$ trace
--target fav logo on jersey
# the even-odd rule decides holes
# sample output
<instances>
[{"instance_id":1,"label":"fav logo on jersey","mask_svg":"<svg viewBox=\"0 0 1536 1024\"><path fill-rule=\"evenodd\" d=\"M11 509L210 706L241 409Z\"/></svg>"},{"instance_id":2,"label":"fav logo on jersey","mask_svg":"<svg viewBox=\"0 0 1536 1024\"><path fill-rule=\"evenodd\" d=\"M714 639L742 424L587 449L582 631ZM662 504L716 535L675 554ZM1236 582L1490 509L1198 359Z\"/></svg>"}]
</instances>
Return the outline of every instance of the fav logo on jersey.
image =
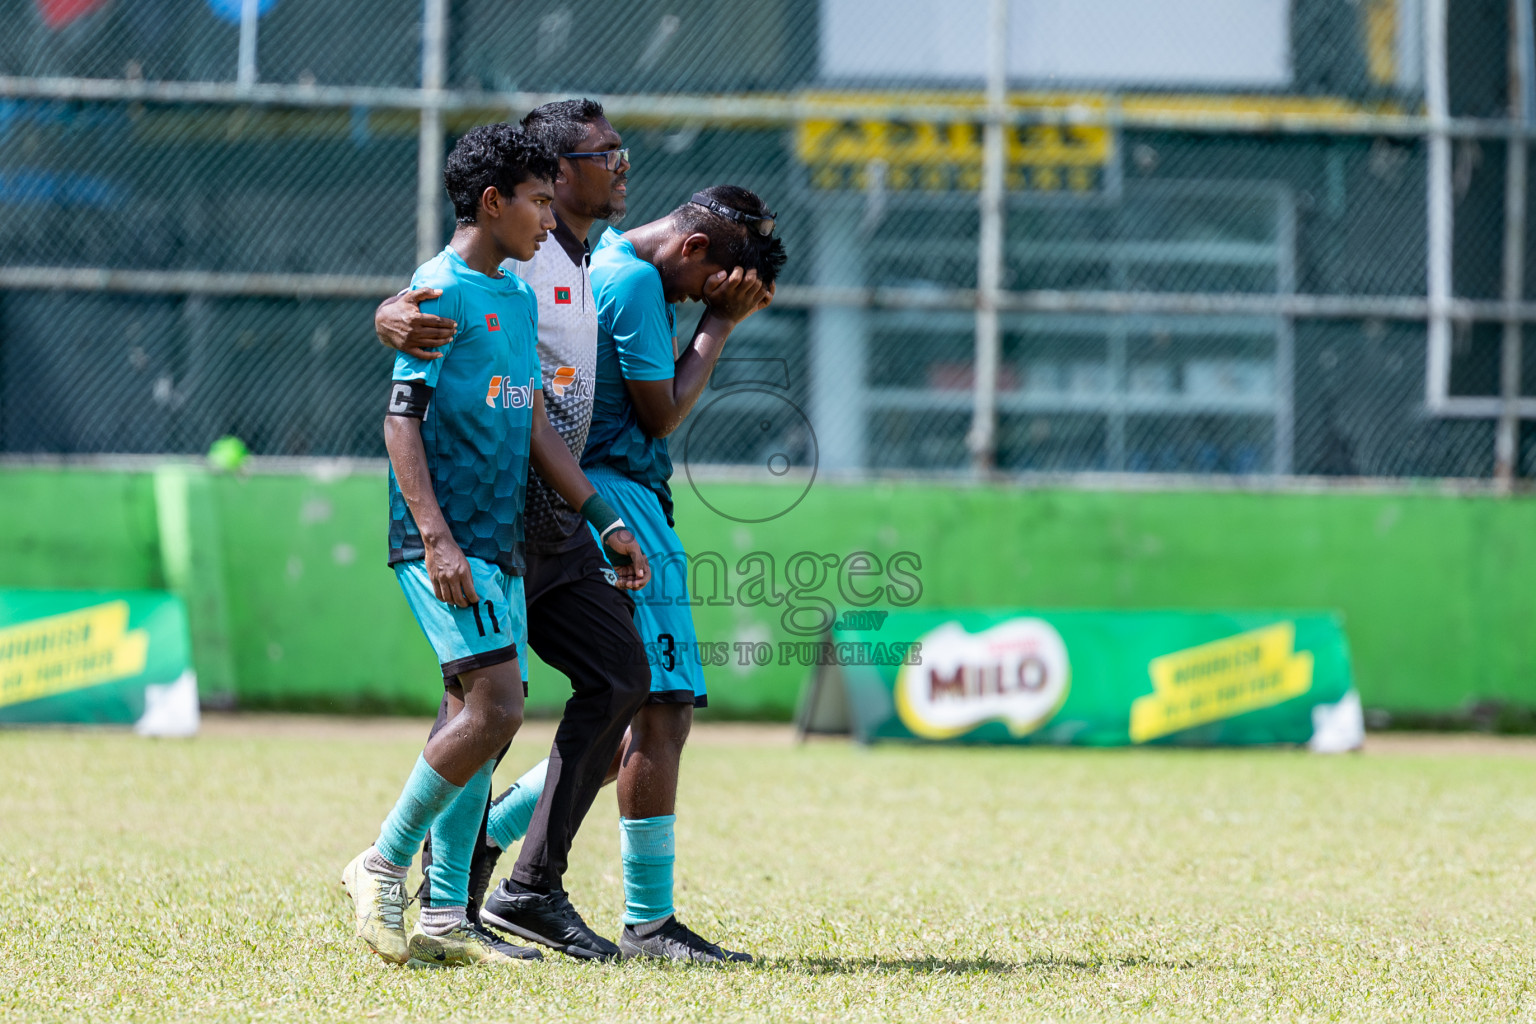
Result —
<instances>
[{"instance_id":1,"label":"fav logo on jersey","mask_svg":"<svg viewBox=\"0 0 1536 1024\"><path fill-rule=\"evenodd\" d=\"M498 398L502 407L515 409L530 408L532 404L532 392L537 388L534 379L530 377L527 384L519 386L512 385L509 376L496 375L490 378L486 398L487 407L496 407Z\"/></svg>"},{"instance_id":2,"label":"fav logo on jersey","mask_svg":"<svg viewBox=\"0 0 1536 1024\"><path fill-rule=\"evenodd\" d=\"M1055 715L1066 698L1070 685L1070 666L1066 645L1055 628L1040 618L1015 618L973 635L956 622L945 623L921 638L922 663L902 665L895 684L896 706L902 722L916 735L930 739L947 739L963 734L988 721L1002 720L1014 736L1023 736L1040 728Z\"/></svg>"},{"instance_id":3,"label":"fav logo on jersey","mask_svg":"<svg viewBox=\"0 0 1536 1024\"><path fill-rule=\"evenodd\" d=\"M565 397L567 390L577 381L577 372L575 367L567 366L562 366L557 368L550 380L549 385L557 397Z\"/></svg>"},{"instance_id":4,"label":"fav logo on jersey","mask_svg":"<svg viewBox=\"0 0 1536 1024\"><path fill-rule=\"evenodd\" d=\"M571 304L571 289L568 287L554 287L554 300L555 304Z\"/></svg>"},{"instance_id":5,"label":"fav logo on jersey","mask_svg":"<svg viewBox=\"0 0 1536 1024\"><path fill-rule=\"evenodd\" d=\"M496 314L485 314L487 330L494 332L500 330L499 320Z\"/></svg>"}]
</instances>

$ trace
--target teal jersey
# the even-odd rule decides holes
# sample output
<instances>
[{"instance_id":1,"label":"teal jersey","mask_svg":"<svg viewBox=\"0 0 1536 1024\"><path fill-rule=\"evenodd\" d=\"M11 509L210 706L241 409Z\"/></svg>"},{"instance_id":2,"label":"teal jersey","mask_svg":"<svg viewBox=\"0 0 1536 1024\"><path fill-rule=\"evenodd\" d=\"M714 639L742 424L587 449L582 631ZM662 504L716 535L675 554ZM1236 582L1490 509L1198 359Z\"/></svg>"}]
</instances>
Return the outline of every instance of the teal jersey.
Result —
<instances>
[{"instance_id":1,"label":"teal jersey","mask_svg":"<svg viewBox=\"0 0 1536 1024\"><path fill-rule=\"evenodd\" d=\"M458 330L439 360L424 361L398 353L393 374L394 381L422 381L433 390L420 429L433 490L453 536L465 555L479 558L513 575L523 574L523 510L531 440L533 392L542 388L536 343L537 303L529 286L509 271L494 279L471 269L451 246L417 269L410 286L442 289L441 297L421 303L421 310L454 320ZM424 558L423 540L391 470L389 480L390 528L390 565Z\"/></svg>"},{"instance_id":2,"label":"teal jersey","mask_svg":"<svg viewBox=\"0 0 1536 1024\"><path fill-rule=\"evenodd\" d=\"M653 491L660 499L669 524L672 520L672 502L669 481L673 468L665 438L651 438L641 429L624 381L652 381L672 379L676 357L674 346L675 320L673 307L666 302L658 269L638 256L632 244L611 227L605 231L591 257L590 274L598 322L597 352L592 416L582 466L609 466Z\"/></svg>"}]
</instances>

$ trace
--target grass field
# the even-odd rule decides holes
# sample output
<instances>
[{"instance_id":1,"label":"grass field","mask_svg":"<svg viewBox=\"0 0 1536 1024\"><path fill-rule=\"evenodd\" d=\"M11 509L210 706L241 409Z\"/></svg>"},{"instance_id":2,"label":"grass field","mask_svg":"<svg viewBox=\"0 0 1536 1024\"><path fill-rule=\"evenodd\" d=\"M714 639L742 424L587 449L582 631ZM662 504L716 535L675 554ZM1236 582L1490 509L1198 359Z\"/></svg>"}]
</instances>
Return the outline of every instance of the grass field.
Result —
<instances>
[{"instance_id":1,"label":"grass field","mask_svg":"<svg viewBox=\"0 0 1536 1024\"><path fill-rule=\"evenodd\" d=\"M679 817L679 909L698 930L759 954L759 964L729 969L563 961L480 971L415 971L384 966L354 940L336 878L346 860L370 841L420 746L423 724L219 722L195 742L153 742L118 734L0 731L0 1020L547 1021L1127 1019L1474 1020L1534 1018L1536 746L1392 739L1367 756L1319 757L1287 752L868 750L829 741L796 748L778 730L701 728L686 758ZM590 816L567 881L580 908L611 934L621 906L614 804L609 790ZM498 778L498 787L537 758L549 727L530 726Z\"/></svg>"}]
</instances>

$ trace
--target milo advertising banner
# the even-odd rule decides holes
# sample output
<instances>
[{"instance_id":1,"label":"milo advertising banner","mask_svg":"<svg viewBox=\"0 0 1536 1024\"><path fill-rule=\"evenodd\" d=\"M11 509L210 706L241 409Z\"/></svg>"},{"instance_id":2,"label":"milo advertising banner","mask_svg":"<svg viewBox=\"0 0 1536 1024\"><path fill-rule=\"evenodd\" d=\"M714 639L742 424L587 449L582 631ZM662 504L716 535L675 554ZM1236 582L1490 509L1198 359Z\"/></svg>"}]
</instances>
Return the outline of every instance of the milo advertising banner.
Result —
<instances>
[{"instance_id":1,"label":"milo advertising banner","mask_svg":"<svg viewBox=\"0 0 1536 1024\"><path fill-rule=\"evenodd\" d=\"M67 592L0 590L0 726L47 723L132 725L141 735L193 735L199 724L197 684L191 667L186 611L180 599L162 592Z\"/></svg>"},{"instance_id":2,"label":"milo advertising banner","mask_svg":"<svg viewBox=\"0 0 1536 1024\"><path fill-rule=\"evenodd\" d=\"M864 629L835 630L801 705L800 724L804 731L851 731L861 740L1113 746L1160 744L1193 745L1305 744L1322 751L1355 749L1364 741L1361 705L1353 687L1348 648L1339 619L1328 613L1072 611L975 611L898 611Z\"/></svg>"}]
</instances>

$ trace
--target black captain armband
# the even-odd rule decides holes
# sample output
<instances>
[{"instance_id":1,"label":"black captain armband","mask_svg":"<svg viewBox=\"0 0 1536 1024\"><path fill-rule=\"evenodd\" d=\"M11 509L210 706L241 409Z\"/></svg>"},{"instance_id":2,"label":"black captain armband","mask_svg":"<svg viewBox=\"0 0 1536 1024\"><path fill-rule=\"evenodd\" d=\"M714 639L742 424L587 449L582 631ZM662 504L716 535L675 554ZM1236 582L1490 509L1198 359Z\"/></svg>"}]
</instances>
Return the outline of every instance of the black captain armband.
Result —
<instances>
[{"instance_id":1,"label":"black captain armband","mask_svg":"<svg viewBox=\"0 0 1536 1024\"><path fill-rule=\"evenodd\" d=\"M391 382L391 389L386 414L419 419L425 418L435 389L422 379L414 380L395 380Z\"/></svg>"}]
</instances>

